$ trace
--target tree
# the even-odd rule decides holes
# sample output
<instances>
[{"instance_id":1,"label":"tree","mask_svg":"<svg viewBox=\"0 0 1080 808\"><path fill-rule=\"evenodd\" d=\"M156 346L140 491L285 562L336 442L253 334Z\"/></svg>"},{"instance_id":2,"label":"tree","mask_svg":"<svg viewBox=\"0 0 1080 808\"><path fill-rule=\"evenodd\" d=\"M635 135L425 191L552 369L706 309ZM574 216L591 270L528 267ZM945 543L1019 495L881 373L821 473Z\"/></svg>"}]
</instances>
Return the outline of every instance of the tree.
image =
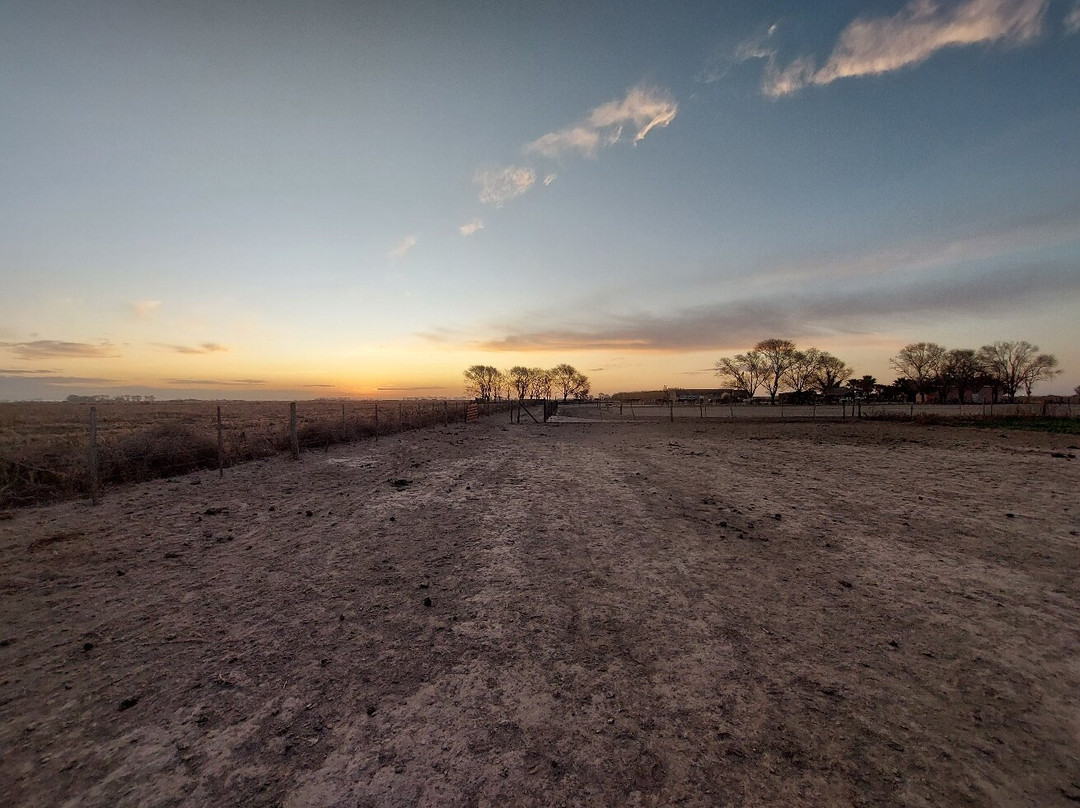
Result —
<instances>
[{"instance_id":1,"label":"tree","mask_svg":"<svg viewBox=\"0 0 1080 808\"><path fill-rule=\"evenodd\" d=\"M865 375L859 379L852 379L847 382L847 386L853 390L862 393L865 397L873 393L877 382L875 377L869 375Z\"/></svg>"},{"instance_id":2,"label":"tree","mask_svg":"<svg viewBox=\"0 0 1080 808\"><path fill-rule=\"evenodd\" d=\"M755 350L734 356L722 358L715 363L715 375L727 381L734 387L745 392L750 400L754 397L756 390L760 387L765 370L762 358Z\"/></svg>"},{"instance_id":3,"label":"tree","mask_svg":"<svg viewBox=\"0 0 1080 808\"><path fill-rule=\"evenodd\" d=\"M508 401L510 400L512 385L509 378L503 371L497 370L496 375L493 381L494 400L498 401L504 399Z\"/></svg>"},{"instance_id":4,"label":"tree","mask_svg":"<svg viewBox=\"0 0 1080 808\"><path fill-rule=\"evenodd\" d=\"M575 397L582 395L582 391L588 392L589 386L589 379L572 366L564 363L556 366L550 372L553 383L561 391L564 402L571 394Z\"/></svg>"},{"instance_id":5,"label":"tree","mask_svg":"<svg viewBox=\"0 0 1080 808\"><path fill-rule=\"evenodd\" d=\"M474 365L463 372L467 392L472 393L477 399L488 400L492 399L496 391L496 386L499 382L501 373L494 366Z\"/></svg>"},{"instance_id":6,"label":"tree","mask_svg":"<svg viewBox=\"0 0 1080 808\"><path fill-rule=\"evenodd\" d=\"M963 403L967 393L977 388L982 374L982 367L974 350L970 349L954 349L946 352L938 375L943 391L942 401L946 399L950 388L956 387L959 402Z\"/></svg>"},{"instance_id":7,"label":"tree","mask_svg":"<svg viewBox=\"0 0 1080 808\"><path fill-rule=\"evenodd\" d=\"M805 391L814 384L815 376L821 361L822 353L815 348L811 348L805 351L796 351L790 366L786 371L784 379L796 398L801 399Z\"/></svg>"},{"instance_id":8,"label":"tree","mask_svg":"<svg viewBox=\"0 0 1080 808\"><path fill-rule=\"evenodd\" d=\"M890 360L890 365L914 383L917 395L921 395L925 402L925 394L931 381L936 378L941 368L946 352L944 347L935 343L920 342L905 346L896 357Z\"/></svg>"},{"instance_id":9,"label":"tree","mask_svg":"<svg viewBox=\"0 0 1080 808\"><path fill-rule=\"evenodd\" d=\"M762 383L769 392L771 404L775 404L776 396L782 381L795 359L797 352L794 342L787 340L771 338L759 342L754 349L762 358L764 369Z\"/></svg>"},{"instance_id":10,"label":"tree","mask_svg":"<svg viewBox=\"0 0 1080 808\"><path fill-rule=\"evenodd\" d=\"M553 380L550 371L542 368L532 368L530 371L530 389L531 397L535 399L547 399L552 397L552 392Z\"/></svg>"},{"instance_id":11,"label":"tree","mask_svg":"<svg viewBox=\"0 0 1080 808\"><path fill-rule=\"evenodd\" d=\"M978 353L978 359L988 374L998 382L1007 397L1014 399L1018 389L1023 385L1029 396L1032 387L1039 381L1051 379L1061 371L1056 370L1057 360L1052 354L1038 354L1038 347L1022 340L1014 342L998 342L982 347Z\"/></svg>"},{"instance_id":12,"label":"tree","mask_svg":"<svg viewBox=\"0 0 1080 808\"><path fill-rule=\"evenodd\" d=\"M1050 381L1063 371L1057 368L1058 361L1055 356L1048 354L1039 354L1027 369L1023 378L1023 383L1025 390L1025 395L1030 399L1033 386L1040 381Z\"/></svg>"},{"instance_id":13,"label":"tree","mask_svg":"<svg viewBox=\"0 0 1080 808\"><path fill-rule=\"evenodd\" d=\"M814 381L818 386L822 394L826 394L828 390L836 388L853 375L853 370L842 360L826 352L820 352L817 366L814 373Z\"/></svg>"},{"instance_id":14,"label":"tree","mask_svg":"<svg viewBox=\"0 0 1080 808\"><path fill-rule=\"evenodd\" d=\"M519 400L524 399L529 392L532 382L532 370L523 366L515 366L508 371L507 375Z\"/></svg>"}]
</instances>

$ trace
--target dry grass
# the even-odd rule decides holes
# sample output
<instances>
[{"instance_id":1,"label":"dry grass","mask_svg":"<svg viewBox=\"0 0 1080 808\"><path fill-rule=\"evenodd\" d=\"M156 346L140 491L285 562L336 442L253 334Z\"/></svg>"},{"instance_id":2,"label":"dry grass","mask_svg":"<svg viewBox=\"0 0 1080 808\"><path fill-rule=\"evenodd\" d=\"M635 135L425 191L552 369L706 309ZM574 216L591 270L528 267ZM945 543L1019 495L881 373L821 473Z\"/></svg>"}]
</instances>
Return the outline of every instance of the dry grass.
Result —
<instances>
[{"instance_id":1,"label":"dry grass","mask_svg":"<svg viewBox=\"0 0 1080 808\"><path fill-rule=\"evenodd\" d=\"M197 469L232 465L290 450L289 402L225 402L181 401L173 402L97 404L99 481L105 486L188 473ZM0 507L24 506L91 494L89 439L90 404L32 402L0 405ZM300 402L297 407L297 437L301 450L326 449L333 445L462 419L462 402L346 402ZM218 460L217 407L221 407L222 453Z\"/></svg>"}]
</instances>

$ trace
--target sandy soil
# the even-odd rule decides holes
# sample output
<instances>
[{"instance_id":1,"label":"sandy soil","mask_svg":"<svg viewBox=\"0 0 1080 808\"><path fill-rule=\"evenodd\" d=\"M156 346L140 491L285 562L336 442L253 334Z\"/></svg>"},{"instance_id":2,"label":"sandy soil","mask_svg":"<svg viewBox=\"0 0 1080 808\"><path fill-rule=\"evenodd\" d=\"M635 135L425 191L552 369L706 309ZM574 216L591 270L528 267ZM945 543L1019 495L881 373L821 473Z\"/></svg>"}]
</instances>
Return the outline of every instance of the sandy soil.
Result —
<instances>
[{"instance_id":1,"label":"sandy soil","mask_svg":"<svg viewBox=\"0 0 1080 808\"><path fill-rule=\"evenodd\" d=\"M777 805L1062 806L1080 803L1080 462L1077 438L890 424L506 424L499 418L308 454L298 464L275 458L228 470L108 491L103 506L77 502L9 514L0 523L0 795L11 806Z\"/></svg>"}]
</instances>

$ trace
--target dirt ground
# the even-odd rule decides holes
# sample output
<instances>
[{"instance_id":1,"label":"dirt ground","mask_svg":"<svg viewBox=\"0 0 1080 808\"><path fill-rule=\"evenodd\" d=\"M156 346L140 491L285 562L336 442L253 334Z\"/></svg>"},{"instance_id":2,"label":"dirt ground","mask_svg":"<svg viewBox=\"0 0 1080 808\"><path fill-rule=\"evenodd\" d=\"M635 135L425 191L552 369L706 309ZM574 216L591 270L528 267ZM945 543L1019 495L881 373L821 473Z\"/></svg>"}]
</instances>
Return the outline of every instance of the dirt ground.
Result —
<instances>
[{"instance_id":1,"label":"dirt ground","mask_svg":"<svg viewBox=\"0 0 1080 808\"><path fill-rule=\"evenodd\" d=\"M1080 456L1077 436L879 423L559 423L514 426L492 417L476 424L439 427L305 455L299 464L280 457L227 470L108 490L101 506L78 502L5 514L0 524L0 802L12 806L782 805L1065 806L1080 803Z\"/></svg>"}]
</instances>

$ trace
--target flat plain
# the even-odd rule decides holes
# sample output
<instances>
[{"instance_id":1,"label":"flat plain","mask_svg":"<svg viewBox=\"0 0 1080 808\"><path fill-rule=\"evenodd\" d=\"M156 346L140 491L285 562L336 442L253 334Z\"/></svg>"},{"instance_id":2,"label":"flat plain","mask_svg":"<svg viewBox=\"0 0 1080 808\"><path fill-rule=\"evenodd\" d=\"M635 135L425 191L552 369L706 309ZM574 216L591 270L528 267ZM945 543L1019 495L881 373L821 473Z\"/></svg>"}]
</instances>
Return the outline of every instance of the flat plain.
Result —
<instances>
[{"instance_id":1,"label":"flat plain","mask_svg":"<svg viewBox=\"0 0 1080 808\"><path fill-rule=\"evenodd\" d=\"M9 805L212 805L357 806L424 805L1068 806L1080 801L1080 455L1077 436L884 422L555 422L512 425L495 415L469 425L438 426L303 454L300 463L277 456L228 469L112 488L97 508L82 500L7 512L0 524L0 791Z\"/></svg>"}]
</instances>

